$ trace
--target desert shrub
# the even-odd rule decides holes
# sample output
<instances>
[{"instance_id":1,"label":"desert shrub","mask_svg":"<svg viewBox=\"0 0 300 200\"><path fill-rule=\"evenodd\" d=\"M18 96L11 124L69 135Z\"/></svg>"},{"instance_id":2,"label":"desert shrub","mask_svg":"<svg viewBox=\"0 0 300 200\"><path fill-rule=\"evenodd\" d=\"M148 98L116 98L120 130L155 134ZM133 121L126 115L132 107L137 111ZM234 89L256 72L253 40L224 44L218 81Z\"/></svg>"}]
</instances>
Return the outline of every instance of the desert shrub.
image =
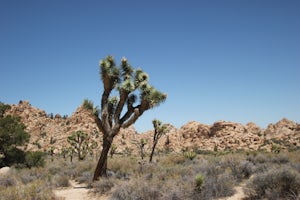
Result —
<instances>
[{"instance_id":1,"label":"desert shrub","mask_svg":"<svg viewBox=\"0 0 300 200\"><path fill-rule=\"evenodd\" d=\"M223 174L220 174L212 176L208 176L204 179L206 180L202 190L199 196L201 200L202 199L211 199L211 197L215 198L224 197L230 196L234 194L234 183L233 177L226 173L221 173Z\"/></svg>"},{"instance_id":2,"label":"desert shrub","mask_svg":"<svg viewBox=\"0 0 300 200\"><path fill-rule=\"evenodd\" d=\"M257 174L254 178L249 181L244 192L248 195L249 199L292 199L300 194L300 173L293 169L285 166L278 169L271 169L266 172L261 174Z\"/></svg>"},{"instance_id":3,"label":"desert shrub","mask_svg":"<svg viewBox=\"0 0 300 200\"><path fill-rule=\"evenodd\" d=\"M232 175L239 179L244 178L248 178L254 173L255 169L255 167L253 163L251 162L246 161L242 161L239 165L239 167L238 174L234 174Z\"/></svg>"},{"instance_id":4,"label":"desert shrub","mask_svg":"<svg viewBox=\"0 0 300 200\"><path fill-rule=\"evenodd\" d=\"M31 169L25 169L21 170L19 174L17 175L20 177L21 181L23 184L27 184L33 182L37 180L49 180L49 177L46 170L42 168L33 168Z\"/></svg>"},{"instance_id":5,"label":"desert shrub","mask_svg":"<svg viewBox=\"0 0 300 200\"><path fill-rule=\"evenodd\" d=\"M69 177L69 179L76 179L81 176L85 172L91 172L93 171L95 167L95 163L91 161L87 162L69 162L62 159L55 159L54 162L50 162L47 167L49 174L54 175L58 174L65 175Z\"/></svg>"},{"instance_id":6,"label":"desert shrub","mask_svg":"<svg viewBox=\"0 0 300 200\"><path fill-rule=\"evenodd\" d=\"M259 164L266 163L270 161L270 155L264 153L260 153L255 157L254 164Z\"/></svg>"},{"instance_id":7,"label":"desert shrub","mask_svg":"<svg viewBox=\"0 0 300 200\"><path fill-rule=\"evenodd\" d=\"M56 187L66 187L70 186L69 179L66 175L62 175L58 174L59 175L54 175L52 178L52 184Z\"/></svg>"},{"instance_id":8,"label":"desert shrub","mask_svg":"<svg viewBox=\"0 0 300 200\"><path fill-rule=\"evenodd\" d=\"M151 184L143 179L138 179L133 181L123 182L121 184L116 187L119 188L113 191L110 199L115 200L141 200L139 199L148 200L157 200L162 198L162 195L161 188L158 187L157 184Z\"/></svg>"},{"instance_id":9,"label":"desert shrub","mask_svg":"<svg viewBox=\"0 0 300 200\"><path fill-rule=\"evenodd\" d=\"M280 155L276 155L274 156L270 159L272 163L283 164L288 163L289 161L289 159L287 155L283 154L278 154Z\"/></svg>"},{"instance_id":10,"label":"desert shrub","mask_svg":"<svg viewBox=\"0 0 300 200\"><path fill-rule=\"evenodd\" d=\"M132 158L118 157L114 157L110 159L109 160L108 165L108 169L113 172L115 173L119 172L128 173L133 173L131 172L136 171L139 169L139 165L136 159Z\"/></svg>"},{"instance_id":11,"label":"desert shrub","mask_svg":"<svg viewBox=\"0 0 300 200\"><path fill-rule=\"evenodd\" d=\"M45 165L44 154L45 153L37 151L35 152L26 152L25 158L25 162L26 166L30 168L33 167L43 167Z\"/></svg>"},{"instance_id":12,"label":"desert shrub","mask_svg":"<svg viewBox=\"0 0 300 200\"><path fill-rule=\"evenodd\" d=\"M92 186L93 184L93 190L91 190L95 193L100 194L104 194L110 191L113 186L114 186L114 182L113 179L100 179L100 180L93 183Z\"/></svg>"},{"instance_id":13,"label":"desert shrub","mask_svg":"<svg viewBox=\"0 0 300 200\"><path fill-rule=\"evenodd\" d=\"M260 153L259 154L255 155L257 154L247 156L247 158L246 159L251 162L255 165L269 162L269 158L265 155L267 154Z\"/></svg>"},{"instance_id":14,"label":"desert shrub","mask_svg":"<svg viewBox=\"0 0 300 200\"><path fill-rule=\"evenodd\" d=\"M252 162L243 160L244 159L236 155L234 156L227 156L222 160L221 164L223 168L229 168L231 171L232 176L238 181L240 181L245 178L249 178L253 173L255 169L255 167L253 163Z\"/></svg>"},{"instance_id":15,"label":"desert shrub","mask_svg":"<svg viewBox=\"0 0 300 200\"><path fill-rule=\"evenodd\" d=\"M0 179L0 187L7 187L16 185L16 180L13 176L9 175L6 175L2 176L1 174Z\"/></svg>"},{"instance_id":16,"label":"desert shrub","mask_svg":"<svg viewBox=\"0 0 300 200\"><path fill-rule=\"evenodd\" d=\"M166 166L171 166L183 164L186 160L185 156L182 154L168 154L168 155L161 158L160 163L161 165Z\"/></svg>"},{"instance_id":17,"label":"desert shrub","mask_svg":"<svg viewBox=\"0 0 300 200\"><path fill-rule=\"evenodd\" d=\"M300 163L291 163L291 167L296 170L300 173Z\"/></svg>"},{"instance_id":18,"label":"desert shrub","mask_svg":"<svg viewBox=\"0 0 300 200\"><path fill-rule=\"evenodd\" d=\"M230 171L226 170L225 169L222 162L221 162L217 160L214 160L204 165L200 166L200 173L203 174L204 178L205 181L201 190L195 190L193 193L191 198L194 199L205 200L218 198L223 197L230 196L234 193L234 189L235 181L233 176L232 176Z\"/></svg>"},{"instance_id":19,"label":"desert shrub","mask_svg":"<svg viewBox=\"0 0 300 200\"><path fill-rule=\"evenodd\" d=\"M47 183L43 181L38 180L25 185L18 185L10 187L4 188L0 188L0 200L6 200L10 199L19 200L54 200L55 196L51 189L51 188Z\"/></svg>"},{"instance_id":20,"label":"desert shrub","mask_svg":"<svg viewBox=\"0 0 300 200\"><path fill-rule=\"evenodd\" d=\"M82 172L80 176L78 176L75 180L80 183L86 183L90 186L92 183L93 176L93 172L89 171L86 171Z\"/></svg>"}]
</instances>

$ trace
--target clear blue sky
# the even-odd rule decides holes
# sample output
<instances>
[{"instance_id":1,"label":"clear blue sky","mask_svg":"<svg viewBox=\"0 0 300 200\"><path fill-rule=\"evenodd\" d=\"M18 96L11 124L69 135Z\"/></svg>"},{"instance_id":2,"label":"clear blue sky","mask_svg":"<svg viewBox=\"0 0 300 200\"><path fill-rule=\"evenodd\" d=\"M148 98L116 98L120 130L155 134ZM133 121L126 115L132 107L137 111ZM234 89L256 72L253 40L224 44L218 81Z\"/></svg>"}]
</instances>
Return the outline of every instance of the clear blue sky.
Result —
<instances>
[{"instance_id":1,"label":"clear blue sky","mask_svg":"<svg viewBox=\"0 0 300 200\"><path fill-rule=\"evenodd\" d=\"M300 1L296 0L205 0L125 0L87 0L34 0L0 0L0 101L11 104L23 100L29 100L33 106L43 109L48 113L72 114L86 97L99 105L102 86L99 76L98 61L109 54L114 56L118 63L124 55L134 67L140 67L150 75L150 83L160 90L168 94L168 100L159 107L145 113L134 126L141 132L152 128L151 120L156 118L179 127L192 120L207 124L211 124L217 120L236 121L244 124L252 121L263 127L284 117L300 122Z\"/></svg>"}]
</instances>

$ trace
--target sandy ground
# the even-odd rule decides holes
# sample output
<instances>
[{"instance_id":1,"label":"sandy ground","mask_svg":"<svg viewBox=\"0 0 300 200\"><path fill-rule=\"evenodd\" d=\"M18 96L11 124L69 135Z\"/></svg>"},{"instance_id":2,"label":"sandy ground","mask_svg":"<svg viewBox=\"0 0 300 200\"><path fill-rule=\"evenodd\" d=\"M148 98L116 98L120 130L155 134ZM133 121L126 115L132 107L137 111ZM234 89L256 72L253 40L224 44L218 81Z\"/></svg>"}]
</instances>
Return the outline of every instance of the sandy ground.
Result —
<instances>
[{"instance_id":1,"label":"sandy ground","mask_svg":"<svg viewBox=\"0 0 300 200\"><path fill-rule=\"evenodd\" d=\"M85 185L81 185L77 183L74 181L70 181L70 187L66 188L62 188L60 189L54 190L55 195L59 198L66 200L106 200L109 198L106 196L96 196L91 193L89 193L90 189L88 189Z\"/></svg>"}]
</instances>

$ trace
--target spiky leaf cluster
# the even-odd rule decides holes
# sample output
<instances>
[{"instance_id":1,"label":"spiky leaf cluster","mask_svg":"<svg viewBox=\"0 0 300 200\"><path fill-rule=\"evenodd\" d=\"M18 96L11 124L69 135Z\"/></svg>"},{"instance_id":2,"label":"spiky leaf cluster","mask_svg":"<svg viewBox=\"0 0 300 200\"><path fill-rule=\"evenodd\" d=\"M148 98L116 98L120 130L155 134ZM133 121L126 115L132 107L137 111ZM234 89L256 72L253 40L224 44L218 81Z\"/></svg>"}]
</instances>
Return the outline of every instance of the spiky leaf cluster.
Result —
<instances>
[{"instance_id":1,"label":"spiky leaf cluster","mask_svg":"<svg viewBox=\"0 0 300 200\"><path fill-rule=\"evenodd\" d=\"M154 129L154 141L156 141L164 134L168 131L168 128L166 124L162 124L162 122L160 120L156 119L155 118L152 122Z\"/></svg>"},{"instance_id":2,"label":"spiky leaf cluster","mask_svg":"<svg viewBox=\"0 0 300 200\"><path fill-rule=\"evenodd\" d=\"M100 61L100 73L104 88L101 103L101 112L97 113L99 116L99 124L102 124L101 129L105 132L112 130L114 125L125 128L132 124L147 110L159 105L166 100L167 95L162 93L149 84L149 76L141 69L134 69L128 62L126 58L122 58L120 66L116 66L113 56L107 56L106 58ZM118 98L111 95L115 94L118 93ZM124 108L128 109L124 112Z\"/></svg>"}]
</instances>

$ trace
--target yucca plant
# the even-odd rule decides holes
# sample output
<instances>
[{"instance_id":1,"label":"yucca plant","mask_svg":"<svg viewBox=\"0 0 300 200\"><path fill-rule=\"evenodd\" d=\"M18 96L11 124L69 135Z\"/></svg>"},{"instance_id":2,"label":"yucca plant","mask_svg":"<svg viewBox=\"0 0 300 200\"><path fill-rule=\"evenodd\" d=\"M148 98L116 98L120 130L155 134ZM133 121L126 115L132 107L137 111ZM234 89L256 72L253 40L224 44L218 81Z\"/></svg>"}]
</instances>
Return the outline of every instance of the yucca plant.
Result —
<instances>
[{"instance_id":1,"label":"yucca plant","mask_svg":"<svg viewBox=\"0 0 300 200\"><path fill-rule=\"evenodd\" d=\"M187 151L183 153L185 154L184 155L187 159L192 160L198 155L194 152L192 151Z\"/></svg>"},{"instance_id":2,"label":"yucca plant","mask_svg":"<svg viewBox=\"0 0 300 200\"><path fill-rule=\"evenodd\" d=\"M197 191L201 191L201 190L203 186L205 181L204 182L204 178L201 174L197 174L195 177L195 188Z\"/></svg>"}]
</instances>

